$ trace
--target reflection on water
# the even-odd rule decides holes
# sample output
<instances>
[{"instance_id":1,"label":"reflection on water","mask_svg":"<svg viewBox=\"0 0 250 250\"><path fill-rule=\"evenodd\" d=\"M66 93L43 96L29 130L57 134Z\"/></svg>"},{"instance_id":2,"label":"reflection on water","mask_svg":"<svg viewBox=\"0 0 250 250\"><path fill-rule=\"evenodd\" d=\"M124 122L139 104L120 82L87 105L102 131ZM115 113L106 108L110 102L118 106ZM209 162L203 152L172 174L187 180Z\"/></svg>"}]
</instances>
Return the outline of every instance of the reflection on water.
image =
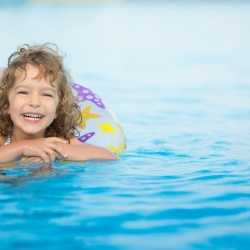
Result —
<instances>
[{"instance_id":1,"label":"reflection on water","mask_svg":"<svg viewBox=\"0 0 250 250\"><path fill-rule=\"evenodd\" d=\"M28 164L27 167L17 165L16 163L14 166L10 166L10 164L4 167L3 163L0 167L4 170L0 170L0 182L15 185L19 185L32 180L36 180L36 179L50 176L55 172L51 165L39 164L39 166L33 165Z\"/></svg>"}]
</instances>

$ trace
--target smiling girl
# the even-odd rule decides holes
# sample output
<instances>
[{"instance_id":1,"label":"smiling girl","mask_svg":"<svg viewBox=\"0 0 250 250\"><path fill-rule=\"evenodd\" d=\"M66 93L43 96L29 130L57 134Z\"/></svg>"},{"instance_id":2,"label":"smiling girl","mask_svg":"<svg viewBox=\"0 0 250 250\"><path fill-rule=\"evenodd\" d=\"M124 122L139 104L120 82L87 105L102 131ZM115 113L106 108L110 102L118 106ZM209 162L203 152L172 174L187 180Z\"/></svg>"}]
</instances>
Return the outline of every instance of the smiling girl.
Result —
<instances>
[{"instance_id":1,"label":"smiling girl","mask_svg":"<svg viewBox=\"0 0 250 250\"><path fill-rule=\"evenodd\" d=\"M42 162L49 163L56 159L63 159L77 161L83 161L97 159L116 159L115 155L103 148L81 143L76 137L78 124L81 122L81 118L79 108L74 98L69 81L69 77L64 68L62 58L52 46L48 44L32 46L25 45L12 54L8 60L8 67L4 69L0 83L0 163L4 163L23 159L27 159L33 162Z\"/></svg>"}]
</instances>

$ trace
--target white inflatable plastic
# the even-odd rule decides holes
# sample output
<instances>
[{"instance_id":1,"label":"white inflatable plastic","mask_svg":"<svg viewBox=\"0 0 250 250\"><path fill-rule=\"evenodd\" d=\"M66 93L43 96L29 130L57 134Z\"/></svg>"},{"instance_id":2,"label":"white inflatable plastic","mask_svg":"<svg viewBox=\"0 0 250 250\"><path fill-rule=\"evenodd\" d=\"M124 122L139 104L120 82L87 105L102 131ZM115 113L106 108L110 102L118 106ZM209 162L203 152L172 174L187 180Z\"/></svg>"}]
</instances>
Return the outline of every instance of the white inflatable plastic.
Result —
<instances>
[{"instance_id":1,"label":"white inflatable plastic","mask_svg":"<svg viewBox=\"0 0 250 250\"><path fill-rule=\"evenodd\" d=\"M72 83L72 88L81 110L83 121L79 130L81 135L77 138L82 142L87 143L103 147L107 149L116 154L119 154L125 150L126 146L126 140L125 135L121 126L112 114L107 109L101 98L99 97L91 90L82 85L83 84Z\"/></svg>"}]
</instances>

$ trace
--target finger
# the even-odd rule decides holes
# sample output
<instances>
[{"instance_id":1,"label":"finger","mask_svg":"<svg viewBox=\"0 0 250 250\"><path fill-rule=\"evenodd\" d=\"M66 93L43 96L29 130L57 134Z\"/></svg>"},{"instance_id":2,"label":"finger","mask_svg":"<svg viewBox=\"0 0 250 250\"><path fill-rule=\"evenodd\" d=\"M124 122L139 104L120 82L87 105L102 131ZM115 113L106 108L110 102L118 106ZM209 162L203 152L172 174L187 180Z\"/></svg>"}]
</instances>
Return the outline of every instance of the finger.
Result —
<instances>
[{"instance_id":1,"label":"finger","mask_svg":"<svg viewBox=\"0 0 250 250\"><path fill-rule=\"evenodd\" d=\"M53 150L55 150L57 154L57 158L60 159L67 159L68 157L67 153L65 152L64 151L64 150L59 147L55 147L55 149Z\"/></svg>"},{"instance_id":2,"label":"finger","mask_svg":"<svg viewBox=\"0 0 250 250\"><path fill-rule=\"evenodd\" d=\"M21 162L25 162L28 158L29 157L25 157L25 156L21 158L20 161Z\"/></svg>"},{"instance_id":3,"label":"finger","mask_svg":"<svg viewBox=\"0 0 250 250\"><path fill-rule=\"evenodd\" d=\"M28 160L27 158L22 158L21 160L20 158L20 163L25 164L29 161Z\"/></svg>"},{"instance_id":4,"label":"finger","mask_svg":"<svg viewBox=\"0 0 250 250\"><path fill-rule=\"evenodd\" d=\"M36 161L37 157L22 157L20 160L20 162L24 164L31 163Z\"/></svg>"},{"instance_id":5,"label":"finger","mask_svg":"<svg viewBox=\"0 0 250 250\"><path fill-rule=\"evenodd\" d=\"M56 154L55 150L52 149L54 148L46 147L44 150L44 151L49 157L50 162L54 161L56 156Z\"/></svg>"},{"instance_id":6,"label":"finger","mask_svg":"<svg viewBox=\"0 0 250 250\"><path fill-rule=\"evenodd\" d=\"M50 137L46 138L46 141L49 142L58 143L62 143L66 144L69 142L67 140L57 137Z\"/></svg>"},{"instance_id":7,"label":"finger","mask_svg":"<svg viewBox=\"0 0 250 250\"><path fill-rule=\"evenodd\" d=\"M25 162L27 163L31 163L29 164L34 163L40 163L44 161L37 159L29 159Z\"/></svg>"},{"instance_id":8,"label":"finger","mask_svg":"<svg viewBox=\"0 0 250 250\"><path fill-rule=\"evenodd\" d=\"M66 152L65 151L62 146L59 145L61 144L52 143L47 144L48 147L56 153L58 158L61 159L66 159L68 156Z\"/></svg>"},{"instance_id":9,"label":"finger","mask_svg":"<svg viewBox=\"0 0 250 250\"><path fill-rule=\"evenodd\" d=\"M37 152L38 156L42 159L42 161L46 163L50 163L50 158L48 154L43 150L41 150Z\"/></svg>"},{"instance_id":10,"label":"finger","mask_svg":"<svg viewBox=\"0 0 250 250\"><path fill-rule=\"evenodd\" d=\"M39 157L32 157L31 160L31 162L36 163L42 163L43 162L41 158Z\"/></svg>"}]
</instances>

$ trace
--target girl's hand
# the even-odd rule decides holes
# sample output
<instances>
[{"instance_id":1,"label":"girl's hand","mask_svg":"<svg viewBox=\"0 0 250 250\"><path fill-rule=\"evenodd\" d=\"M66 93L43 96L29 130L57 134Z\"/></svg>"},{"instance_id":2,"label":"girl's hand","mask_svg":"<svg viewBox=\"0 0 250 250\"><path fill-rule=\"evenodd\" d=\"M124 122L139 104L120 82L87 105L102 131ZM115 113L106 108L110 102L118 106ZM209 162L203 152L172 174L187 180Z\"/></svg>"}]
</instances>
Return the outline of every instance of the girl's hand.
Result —
<instances>
[{"instance_id":1,"label":"girl's hand","mask_svg":"<svg viewBox=\"0 0 250 250\"><path fill-rule=\"evenodd\" d=\"M63 159L67 157L63 151L58 146L58 145L67 143L67 141L60 138L54 137L47 137L49 138L44 138L28 140L22 141L22 155L29 158L32 157L32 159L37 160L37 158L41 158L42 162L48 163L54 161L56 158Z\"/></svg>"},{"instance_id":2,"label":"girl's hand","mask_svg":"<svg viewBox=\"0 0 250 250\"><path fill-rule=\"evenodd\" d=\"M38 163L42 163L44 162L41 157L34 156L30 157L24 156L26 157L22 157L20 160L20 163L23 164L27 164Z\"/></svg>"}]
</instances>

